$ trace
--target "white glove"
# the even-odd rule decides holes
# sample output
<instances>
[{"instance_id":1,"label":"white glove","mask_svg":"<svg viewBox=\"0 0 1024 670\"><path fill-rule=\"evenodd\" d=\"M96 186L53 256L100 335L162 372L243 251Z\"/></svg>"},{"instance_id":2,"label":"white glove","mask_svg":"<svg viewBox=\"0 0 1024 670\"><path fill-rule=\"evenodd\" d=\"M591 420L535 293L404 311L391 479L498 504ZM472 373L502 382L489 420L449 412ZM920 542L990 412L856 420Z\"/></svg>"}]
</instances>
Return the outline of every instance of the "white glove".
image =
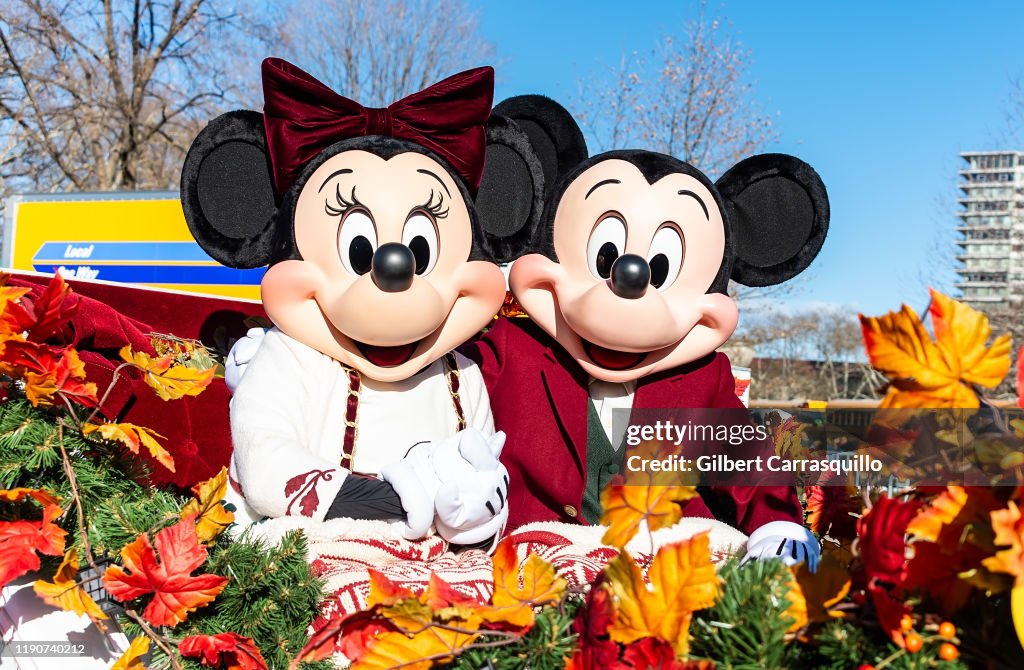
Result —
<instances>
[{"instance_id":1,"label":"white glove","mask_svg":"<svg viewBox=\"0 0 1024 670\"><path fill-rule=\"evenodd\" d=\"M818 541L807 528L800 524L784 521L774 521L758 528L749 536L743 561L745 563L751 560L767 560L779 557L788 567L800 562L806 562L811 572L816 572L820 556L820 547Z\"/></svg>"},{"instance_id":2,"label":"white glove","mask_svg":"<svg viewBox=\"0 0 1024 670\"><path fill-rule=\"evenodd\" d=\"M441 482L435 474L430 457L433 448L428 441L414 445L401 461L389 464L381 468L380 478L392 485L401 501L407 519L403 522L396 522L395 526L406 539L414 540L428 536L434 515L434 501Z\"/></svg>"},{"instance_id":3,"label":"white glove","mask_svg":"<svg viewBox=\"0 0 1024 670\"><path fill-rule=\"evenodd\" d=\"M433 468L442 483L435 498L436 519L435 525L439 534L453 544L468 545L477 544L502 533L508 518L508 472L498 459L502 450L506 435L500 431L489 437L474 428L468 428L459 434L457 449L448 440L439 444L432 457Z\"/></svg>"},{"instance_id":4,"label":"white glove","mask_svg":"<svg viewBox=\"0 0 1024 670\"><path fill-rule=\"evenodd\" d=\"M262 343L268 329L262 328L250 328L244 337L237 340L230 350L225 361L225 382L229 390L233 394L241 380L246 367Z\"/></svg>"}]
</instances>

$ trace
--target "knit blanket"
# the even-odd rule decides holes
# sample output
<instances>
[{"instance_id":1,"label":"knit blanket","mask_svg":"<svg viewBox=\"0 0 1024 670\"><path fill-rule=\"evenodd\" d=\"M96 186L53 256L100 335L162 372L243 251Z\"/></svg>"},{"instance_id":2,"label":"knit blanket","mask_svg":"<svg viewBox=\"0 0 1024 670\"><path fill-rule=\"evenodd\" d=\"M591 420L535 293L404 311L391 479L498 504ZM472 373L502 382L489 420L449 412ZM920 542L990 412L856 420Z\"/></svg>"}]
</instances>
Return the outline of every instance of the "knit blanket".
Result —
<instances>
[{"instance_id":1,"label":"knit blanket","mask_svg":"<svg viewBox=\"0 0 1024 670\"><path fill-rule=\"evenodd\" d=\"M304 530L308 541L308 557L314 573L325 581L327 595L314 629L333 615L353 613L365 608L370 586L368 569L377 570L391 581L417 592L426 590L432 572L466 596L487 601L493 593L492 561L488 553L481 550L451 551L447 543L437 535L416 541L405 540L387 522L344 519L316 522L300 517L285 517L256 524L251 531L268 542L276 543L285 532L297 529ZM607 563L618 553L615 548L600 543L605 527L544 522L528 524L510 533L507 539L515 545L520 562L533 553L550 563L570 585L580 586L592 583ZM705 531L709 531L712 560L717 563L741 551L746 541L745 535L722 522L700 518L685 518L673 526L649 534L643 528L626 548L643 565L649 563L654 550Z\"/></svg>"}]
</instances>

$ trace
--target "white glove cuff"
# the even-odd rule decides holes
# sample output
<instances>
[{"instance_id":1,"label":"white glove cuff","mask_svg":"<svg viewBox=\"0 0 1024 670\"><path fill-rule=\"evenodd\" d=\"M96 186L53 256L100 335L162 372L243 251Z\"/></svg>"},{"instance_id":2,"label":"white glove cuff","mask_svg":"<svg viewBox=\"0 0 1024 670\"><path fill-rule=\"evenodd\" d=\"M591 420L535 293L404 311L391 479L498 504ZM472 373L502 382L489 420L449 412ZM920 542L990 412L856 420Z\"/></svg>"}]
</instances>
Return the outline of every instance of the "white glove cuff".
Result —
<instances>
[{"instance_id":1,"label":"white glove cuff","mask_svg":"<svg viewBox=\"0 0 1024 670\"><path fill-rule=\"evenodd\" d=\"M747 547L752 547L766 539L771 538L781 539L782 538L817 544L816 540L807 528L800 524L787 521L773 521L757 528L748 536Z\"/></svg>"}]
</instances>

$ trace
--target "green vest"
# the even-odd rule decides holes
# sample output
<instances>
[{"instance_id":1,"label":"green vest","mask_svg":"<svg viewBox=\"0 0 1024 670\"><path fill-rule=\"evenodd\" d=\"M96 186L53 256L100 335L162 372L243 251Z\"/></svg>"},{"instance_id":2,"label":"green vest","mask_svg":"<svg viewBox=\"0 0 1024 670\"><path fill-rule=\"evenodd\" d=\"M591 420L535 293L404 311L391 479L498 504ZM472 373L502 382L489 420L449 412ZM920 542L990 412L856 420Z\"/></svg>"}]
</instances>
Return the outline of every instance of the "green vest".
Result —
<instances>
[{"instance_id":1,"label":"green vest","mask_svg":"<svg viewBox=\"0 0 1024 670\"><path fill-rule=\"evenodd\" d=\"M620 472L622 455L621 451L617 452L608 438L601 423L595 404L592 399L588 398L587 438L586 453L586 483L581 510L583 518L590 524L598 524L602 513L600 497L601 492L613 477Z\"/></svg>"}]
</instances>

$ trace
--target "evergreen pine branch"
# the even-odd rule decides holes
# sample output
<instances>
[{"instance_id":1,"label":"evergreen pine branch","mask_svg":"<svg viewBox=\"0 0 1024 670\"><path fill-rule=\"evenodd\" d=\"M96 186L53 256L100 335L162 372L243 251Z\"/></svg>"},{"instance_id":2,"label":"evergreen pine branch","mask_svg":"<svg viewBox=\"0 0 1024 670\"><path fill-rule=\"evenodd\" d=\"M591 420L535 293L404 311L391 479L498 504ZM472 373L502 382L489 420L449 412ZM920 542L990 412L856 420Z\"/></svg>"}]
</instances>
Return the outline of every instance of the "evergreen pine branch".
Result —
<instances>
[{"instance_id":1,"label":"evergreen pine branch","mask_svg":"<svg viewBox=\"0 0 1024 670\"><path fill-rule=\"evenodd\" d=\"M722 598L712 607L695 613L691 626L691 654L696 657L713 659L721 670L785 670L791 668L796 660L796 651L785 640L786 633L794 620L785 612L789 606L788 594L790 575L789 569L779 560L754 561L741 566L738 559L732 559L723 565L719 574L724 581Z\"/></svg>"}]
</instances>

